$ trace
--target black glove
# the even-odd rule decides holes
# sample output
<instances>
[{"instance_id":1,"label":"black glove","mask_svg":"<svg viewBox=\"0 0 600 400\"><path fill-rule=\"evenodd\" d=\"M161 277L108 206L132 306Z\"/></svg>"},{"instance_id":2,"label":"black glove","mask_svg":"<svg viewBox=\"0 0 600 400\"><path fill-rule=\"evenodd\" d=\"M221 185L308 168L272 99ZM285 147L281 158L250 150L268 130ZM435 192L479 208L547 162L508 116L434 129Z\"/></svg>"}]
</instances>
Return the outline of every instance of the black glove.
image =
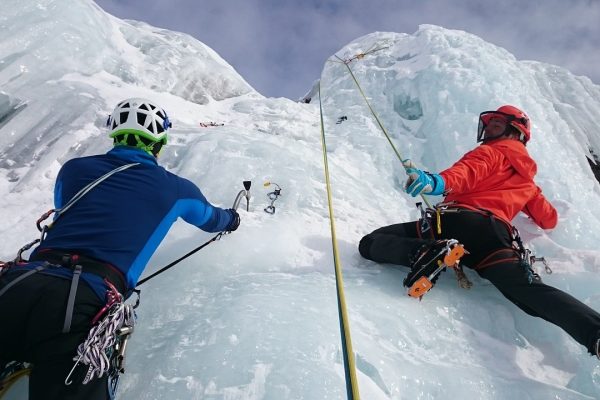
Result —
<instances>
[{"instance_id":1,"label":"black glove","mask_svg":"<svg viewBox=\"0 0 600 400\"><path fill-rule=\"evenodd\" d=\"M235 231L239 226L241 221L239 215L235 209L227 209L229 210L225 210L230 214L231 220L230 224L229 224L225 230L225 231L230 232Z\"/></svg>"}]
</instances>

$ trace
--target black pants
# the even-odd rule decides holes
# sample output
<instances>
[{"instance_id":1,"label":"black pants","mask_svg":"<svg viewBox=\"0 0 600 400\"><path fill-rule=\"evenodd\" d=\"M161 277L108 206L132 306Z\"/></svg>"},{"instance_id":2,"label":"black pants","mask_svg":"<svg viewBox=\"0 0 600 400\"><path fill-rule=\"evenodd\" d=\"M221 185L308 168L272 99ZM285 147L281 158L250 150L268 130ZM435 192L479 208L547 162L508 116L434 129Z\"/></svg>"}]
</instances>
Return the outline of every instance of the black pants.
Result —
<instances>
[{"instance_id":1,"label":"black pants","mask_svg":"<svg viewBox=\"0 0 600 400\"><path fill-rule=\"evenodd\" d=\"M76 354L77 346L85 340L91 326L91 321L103 305L96 295L84 282L80 282L77 293L70 333L62 333L71 281L62 278L36 273L19 282L0 297L0 363L5 364L10 361L24 361L33 363L29 384L29 399L34 400L54 400L79 399L104 400L108 399L108 384L106 375L102 378L93 380L86 385L82 384L88 366L78 366L71 377L73 383L67 387L64 382L74 364L73 358ZM12 271L0 277L0 289L23 272Z\"/></svg>"},{"instance_id":2,"label":"black pants","mask_svg":"<svg viewBox=\"0 0 600 400\"><path fill-rule=\"evenodd\" d=\"M595 354L595 344L600 335L600 314L568 294L556 288L544 284L537 275L531 282L528 272L516 258L517 253L510 248L510 233L507 227L501 222L476 212L463 211L451 213L441 214L441 234L438 234L436 220L432 221L432 228L423 235L417 222L402 223L380 228L362 238L358 249L363 257L378 262L409 266L411 256L415 254L422 245L433 242L434 238L455 239L462 243L470 253L462 258L461 262L468 267L484 266L476 271L481 277L488 280L509 300L529 315L542 318L560 327L586 348L591 354Z\"/></svg>"}]
</instances>

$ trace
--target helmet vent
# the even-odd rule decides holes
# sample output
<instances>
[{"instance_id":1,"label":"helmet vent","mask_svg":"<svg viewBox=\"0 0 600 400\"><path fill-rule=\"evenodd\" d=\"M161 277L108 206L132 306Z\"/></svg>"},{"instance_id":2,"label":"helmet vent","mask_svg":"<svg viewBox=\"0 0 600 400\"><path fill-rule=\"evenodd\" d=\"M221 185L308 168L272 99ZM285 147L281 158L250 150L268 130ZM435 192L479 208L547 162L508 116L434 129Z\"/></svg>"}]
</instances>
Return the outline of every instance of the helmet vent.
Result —
<instances>
[{"instance_id":1,"label":"helmet vent","mask_svg":"<svg viewBox=\"0 0 600 400\"><path fill-rule=\"evenodd\" d=\"M107 126L111 127L110 137L115 138L115 144L119 144L138 147L147 152L154 148L156 152L152 150L152 154L156 153L160 150L159 146L152 146L158 142L166 145L167 139L167 131L171 124L165 111L148 100L139 98L133 98L121 101L111 114L107 122ZM144 137L149 142L140 142ZM129 135L129 137L124 136L120 139L121 135Z\"/></svg>"},{"instance_id":2,"label":"helmet vent","mask_svg":"<svg viewBox=\"0 0 600 400\"><path fill-rule=\"evenodd\" d=\"M142 113L138 112L137 115L137 121L139 125L144 126L145 123L146 115Z\"/></svg>"}]
</instances>

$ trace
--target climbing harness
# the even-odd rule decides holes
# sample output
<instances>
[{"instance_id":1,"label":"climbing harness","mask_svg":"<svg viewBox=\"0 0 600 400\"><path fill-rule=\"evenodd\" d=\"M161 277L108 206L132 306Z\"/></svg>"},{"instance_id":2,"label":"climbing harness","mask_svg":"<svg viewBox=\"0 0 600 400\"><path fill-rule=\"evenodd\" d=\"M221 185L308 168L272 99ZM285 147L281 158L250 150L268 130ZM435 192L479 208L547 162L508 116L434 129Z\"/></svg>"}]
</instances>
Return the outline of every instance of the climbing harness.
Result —
<instances>
[{"instance_id":1,"label":"climbing harness","mask_svg":"<svg viewBox=\"0 0 600 400\"><path fill-rule=\"evenodd\" d=\"M108 378L110 399L114 399L118 383L119 374L124 372L124 363L125 349L129 336L133 331L135 320L135 314L133 310L139 305L139 290L136 305L125 304L123 296L109 280L105 278L104 283L110 288L107 292L107 303L92 320L92 327L85 342L78 346L77 355L74 359L76 362L65 380L66 386L71 384L71 376L79 362L90 366L83 382L86 385L95 375L99 378L108 372ZM24 374L28 374L31 365L27 363L11 362L0 373L0 395L18 379ZM78 278L81 271L81 266L77 264L68 299L67 308L63 332L69 332L73 310ZM49 267L58 267L47 262L35 269L23 274L6 285L0 292L0 296L15 284L34 273ZM105 316L97 326L96 323L103 315Z\"/></svg>"},{"instance_id":2,"label":"climbing harness","mask_svg":"<svg viewBox=\"0 0 600 400\"><path fill-rule=\"evenodd\" d=\"M58 219L85 195L99 184L114 174L139 164L140 163L131 163L116 168L93 181L79 191L60 209L52 209L45 213L37 220L36 225L41 234L40 238L36 239L22 247L18 252L16 258L12 263L4 264L2 270L6 271L8 267L20 263L26 262L22 256L23 252L30 249L34 245L43 241L48 230L56 223ZM78 255L65 255L69 258L59 260L58 262L50 262L44 259L39 260L47 261L33 269L28 271L12 281L0 290L0 296L20 281L36 273L49 268L67 267L73 270L73 275L69 292L63 328L63 333L68 333L70 330L72 319L74 304L80 277L82 272L86 270L80 261ZM54 220L49 224L42 227L41 223L48 218L51 214L55 214Z\"/></svg>"},{"instance_id":3,"label":"climbing harness","mask_svg":"<svg viewBox=\"0 0 600 400\"><path fill-rule=\"evenodd\" d=\"M344 291L342 272L336 235L329 171L328 164L324 123L320 82L318 88L319 100L321 139L324 167L324 171L326 184L332 242L335 273L337 294L338 312L340 324L342 347L346 385L347 396L349 400L360 400L355 361L350 334L350 329Z\"/></svg>"},{"instance_id":4,"label":"climbing harness","mask_svg":"<svg viewBox=\"0 0 600 400\"><path fill-rule=\"evenodd\" d=\"M470 212L478 214L489 218L492 227L496 233L498 238L503 238L498 224L504 224L508 230L510 235L510 239L503 244L507 247L490 254L478 264L472 267L477 270L482 269L499 262L511 260L518 261L524 269L527 275L528 282L531 284L535 279L539 279L539 274L535 271L534 264L537 262L542 262L546 273L551 275L552 271L545 257L537 257L531 253L533 252L525 247L520 236L518 229L514 226L498 219L489 211L463 205L458 206L452 202L439 203L433 207L423 208L421 204L417 202L417 206L421 214L419 222L419 229L422 234L426 233L431 230L431 237L439 237L442 233L442 221L441 216L445 213ZM468 280L463 272L464 277L457 275L461 287L473 285ZM432 231L435 224L435 232Z\"/></svg>"},{"instance_id":5,"label":"climbing harness","mask_svg":"<svg viewBox=\"0 0 600 400\"><path fill-rule=\"evenodd\" d=\"M81 273L85 271L94 273L99 270L98 263L81 256L68 254L60 255L49 253L37 256L41 259L32 261L45 261L44 263L22 274L3 287L0 291L0 297L19 282L34 274L49 268L58 268L65 267L74 270L69 291L62 333L70 332L78 285ZM0 264L1 268L0 273L6 272L8 268L27 261L23 259L23 253L38 243L42 243L47 233L62 215L66 212L95 187L114 174L140 164L138 163L131 163L119 167L112 170L88 184L79 191L62 207L58 209L52 209L43 214L36 222L36 226L41 233L40 237L20 248L14 261ZM114 292L122 299L123 297L109 280L105 278L105 283L111 288L107 294L109 300L114 297ZM107 270L109 276L119 283L121 290L125 291L123 278L114 279L118 274ZM49 224L42 226L42 222L51 216L55 214L54 220ZM70 384L70 374L68 375L66 384ZM3 369L2 374L10 373ZM103 369L98 376L103 376ZM89 359L85 357L84 362ZM24 363L14 363L18 365ZM85 383L91 379L92 375ZM113 343L117 342L116 338Z\"/></svg>"},{"instance_id":6,"label":"climbing harness","mask_svg":"<svg viewBox=\"0 0 600 400\"><path fill-rule=\"evenodd\" d=\"M281 188L277 183L268 181L264 183L264 187L267 187L271 185L275 185L277 187L274 191L267 193L267 196L271 202L265 209L264 207L264 211L270 214L274 214L276 210L275 211L274 203L281 195Z\"/></svg>"},{"instance_id":7,"label":"climbing harness","mask_svg":"<svg viewBox=\"0 0 600 400\"><path fill-rule=\"evenodd\" d=\"M140 163L131 163L119 167L94 180L79 191L60 209L52 209L45 213L36 221L36 225L41 234L40 238L36 239L22 247L18 252L14 262L2 263L2 273L6 272L9 268L17 264L26 262L22 256L23 252L30 249L34 245L43 241L48 230L56 223L58 219L86 194L99 184L114 174L139 164ZM70 328L73 308L79 280L83 267L79 263L78 256L74 255L69 255L68 259L62 260L56 263L51 263L47 261L33 269L28 271L12 281L0 290L0 297L17 283L26 278L49 267L67 267L73 269L73 277L71 281L71 286L68 299L63 333L69 332ZM42 227L41 223L48 218L51 214L55 214L54 220L49 224Z\"/></svg>"}]
</instances>

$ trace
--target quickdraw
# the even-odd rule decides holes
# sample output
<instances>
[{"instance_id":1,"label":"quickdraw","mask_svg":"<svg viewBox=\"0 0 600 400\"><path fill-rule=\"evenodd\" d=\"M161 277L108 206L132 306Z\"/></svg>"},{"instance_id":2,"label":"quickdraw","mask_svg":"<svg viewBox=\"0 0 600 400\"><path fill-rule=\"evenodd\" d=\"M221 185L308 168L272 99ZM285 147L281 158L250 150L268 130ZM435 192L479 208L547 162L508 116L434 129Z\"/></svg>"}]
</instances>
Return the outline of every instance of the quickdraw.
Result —
<instances>
[{"instance_id":1,"label":"quickdraw","mask_svg":"<svg viewBox=\"0 0 600 400\"><path fill-rule=\"evenodd\" d=\"M516 244L515 248L518 250L522 265L526 272L529 284L532 284L535 279L540 279L539 275L536 270L534 266L535 262L539 261L543 263L544 267L545 274L552 274L552 270L549 265L545 257L537 257L533 254L531 250L525 247L523 243L519 233L516 227L513 227L513 240Z\"/></svg>"},{"instance_id":2,"label":"quickdraw","mask_svg":"<svg viewBox=\"0 0 600 400\"><path fill-rule=\"evenodd\" d=\"M274 203L281 195L281 187L277 184L273 182L268 181L264 183L264 187L267 187L271 185L275 185L277 187L274 191L267 193L267 196L271 202L265 209L264 207L264 211L270 214L274 214L276 210L275 209Z\"/></svg>"},{"instance_id":3,"label":"quickdraw","mask_svg":"<svg viewBox=\"0 0 600 400\"><path fill-rule=\"evenodd\" d=\"M549 264L545 258L546 257L536 257L533 255L532 255L529 257L530 265L534 266L533 265L534 263L538 261L540 261L543 263L545 272L548 274L552 274L553 272L554 271L550 268Z\"/></svg>"}]
</instances>

